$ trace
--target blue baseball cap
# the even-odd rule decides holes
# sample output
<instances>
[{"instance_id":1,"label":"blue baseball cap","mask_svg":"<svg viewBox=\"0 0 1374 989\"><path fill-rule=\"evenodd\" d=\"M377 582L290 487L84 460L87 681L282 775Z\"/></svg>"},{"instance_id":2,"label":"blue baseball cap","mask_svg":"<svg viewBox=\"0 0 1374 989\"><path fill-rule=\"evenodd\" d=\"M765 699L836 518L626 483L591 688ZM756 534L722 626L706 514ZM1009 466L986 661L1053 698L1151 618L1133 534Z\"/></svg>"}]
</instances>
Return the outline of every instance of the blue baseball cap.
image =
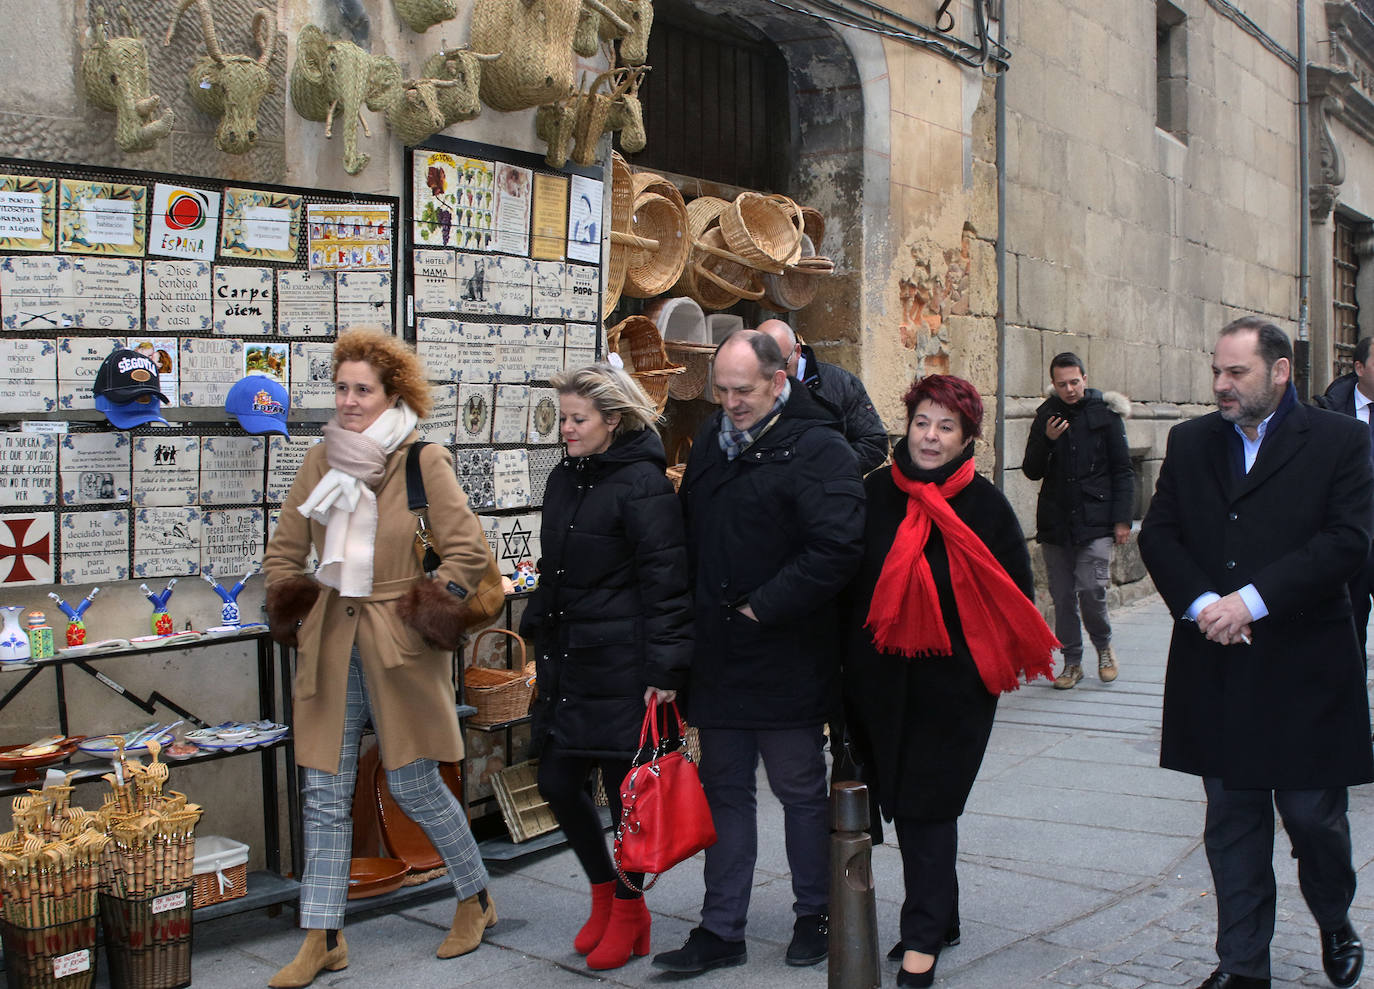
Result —
<instances>
[{"instance_id":1,"label":"blue baseball cap","mask_svg":"<svg viewBox=\"0 0 1374 989\"><path fill-rule=\"evenodd\" d=\"M103 413L111 424L120 429L130 429L136 426L154 422L168 424L166 419L160 415L160 395L152 394L139 397L123 403L112 402L106 395L96 395L95 400L95 407Z\"/></svg>"},{"instance_id":2,"label":"blue baseball cap","mask_svg":"<svg viewBox=\"0 0 1374 989\"><path fill-rule=\"evenodd\" d=\"M246 376L234 384L228 394L225 406L227 413L236 417L244 431L252 434L277 433L290 438L286 424L290 401L288 391L279 381L267 375L254 373Z\"/></svg>"}]
</instances>

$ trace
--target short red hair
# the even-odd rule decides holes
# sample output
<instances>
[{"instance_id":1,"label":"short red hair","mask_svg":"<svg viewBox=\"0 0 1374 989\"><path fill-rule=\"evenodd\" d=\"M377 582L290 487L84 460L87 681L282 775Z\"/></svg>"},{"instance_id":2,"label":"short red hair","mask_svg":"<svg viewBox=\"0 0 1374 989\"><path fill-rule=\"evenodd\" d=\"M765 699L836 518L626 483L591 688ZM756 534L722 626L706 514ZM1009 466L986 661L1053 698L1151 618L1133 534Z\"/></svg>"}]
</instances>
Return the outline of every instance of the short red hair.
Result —
<instances>
[{"instance_id":1,"label":"short red hair","mask_svg":"<svg viewBox=\"0 0 1374 989\"><path fill-rule=\"evenodd\" d=\"M956 412L959 416L965 439L981 437L981 426L984 412L982 400L976 388L967 380L951 375L935 374L916 379L904 397L908 415L907 424L909 428L918 406L922 401L930 401Z\"/></svg>"}]
</instances>

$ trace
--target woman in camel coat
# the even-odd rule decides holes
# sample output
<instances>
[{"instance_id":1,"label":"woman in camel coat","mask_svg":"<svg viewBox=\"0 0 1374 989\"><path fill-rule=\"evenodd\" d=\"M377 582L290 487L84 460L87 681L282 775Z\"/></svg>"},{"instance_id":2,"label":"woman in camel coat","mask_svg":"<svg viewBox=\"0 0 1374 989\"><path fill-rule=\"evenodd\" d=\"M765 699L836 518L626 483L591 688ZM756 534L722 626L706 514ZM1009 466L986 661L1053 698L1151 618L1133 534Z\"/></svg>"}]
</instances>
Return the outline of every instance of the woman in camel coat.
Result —
<instances>
[{"instance_id":1,"label":"woman in camel coat","mask_svg":"<svg viewBox=\"0 0 1374 989\"><path fill-rule=\"evenodd\" d=\"M451 930L437 952L444 959L474 950L497 916L486 891L487 878L462 808L439 779L437 763L463 757L450 658L465 629L498 614L503 598L497 567L455 476L450 456L442 446L426 445L419 452L431 537L441 562L432 577L423 574L414 549L416 519L407 506L406 462L418 418L429 411L427 376L412 350L393 336L356 330L338 338L333 357L337 417L325 426L325 441L309 451L285 503L264 560L269 620L274 637L298 648L293 694L293 730L304 795L305 855L299 925L310 931L298 956L268 983L274 987L307 986L321 970L338 970L349 964L342 928L351 844L351 807L362 728L372 722L390 788L405 813L420 824L444 858L459 901ZM322 563L313 576L303 572L313 544Z\"/></svg>"}]
</instances>

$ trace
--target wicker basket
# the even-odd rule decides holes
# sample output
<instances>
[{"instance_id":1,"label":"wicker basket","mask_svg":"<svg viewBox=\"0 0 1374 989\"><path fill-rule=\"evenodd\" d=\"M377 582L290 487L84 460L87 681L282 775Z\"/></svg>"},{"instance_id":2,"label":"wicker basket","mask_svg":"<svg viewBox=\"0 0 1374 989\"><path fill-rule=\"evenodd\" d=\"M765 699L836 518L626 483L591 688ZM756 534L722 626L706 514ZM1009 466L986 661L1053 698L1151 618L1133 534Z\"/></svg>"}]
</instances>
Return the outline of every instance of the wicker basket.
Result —
<instances>
[{"instance_id":1,"label":"wicker basket","mask_svg":"<svg viewBox=\"0 0 1374 989\"><path fill-rule=\"evenodd\" d=\"M728 247L748 265L769 273L781 273L787 265L800 257L803 220L801 209L791 200L784 196L745 192L739 195L720 216L719 225Z\"/></svg>"},{"instance_id":2,"label":"wicker basket","mask_svg":"<svg viewBox=\"0 0 1374 989\"><path fill-rule=\"evenodd\" d=\"M526 109L553 102L565 96L573 87L575 70L572 46L581 6L573 3L530 4L519 0L475 0L470 21L469 44L476 51L502 54L502 58L483 64L480 82L480 101L496 111L512 111Z\"/></svg>"},{"instance_id":3,"label":"wicker basket","mask_svg":"<svg viewBox=\"0 0 1374 989\"><path fill-rule=\"evenodd\" d=\"M197 908L246 896L248 847L240 842L214 835L201 836L196 842L192 881L192 907Z\"/></svg>"},{"instance_id":4,"label":"wicker basket","mask_svg":"<svg viewBox=\"0 0 1374 989\"><path fill-rule=\"evenodd\" d=\"M685 368L668 360L661 336L652 320L641 315L629 317L607 331L607 350L619 353L628 370L661 414L667 402L670 377L685 373Z\"/></svg>"},{"instance_id":5,"label":"wicker basket","mask_svg":"<svg viewBox=\"0 0 1374 989\"><path fill-rule=\"evenodd\" d=\"M622 239L631 236L634 196L631 170L624 158L617 152L613 152L612 157L610 244L606 269L606 286L602 302L602 320L607 319L618 303L622 292L626 273L629 246Z\"/></svg>"},{"instance_id":6,"label":"wicker basket","mask_svg":"<svg viewBox=\"0 0 1374 989\"><path fill-rule=\"evenodd\" d=\"M669 396L680 401L690 401L701 397L708 379L711 363L716 349L714 345L665 339L664 346L670 360L683 366L685 370L682 374L672 377L669 383Z\"/></svg>"},{"instance_id":7,"label":"wicker basket","mask_svg":"<svg viewBox=\"0 0 1374 989\"><path fill-rule=\"evenodd\" d=\"M690 436L683 436L674 447L672 456L673 462L664 472L673 485L675 491L679 490L685 472L693 441Z\"/></svg>"},{"instance_id":8,"label":"wicker basket","mask_svg":"<svg viewBox=\"0 0 1374 989\"><path fill-rule=\"evenodd\" d=\"M636 298L651 298L667 291L680 277L691 252L691 243L687 236L687 214L679 196L677 201L655 193L641 193L635 199L632 222L632 235L642 239L641 244L629 246L623 294Z\"/></svg>"},{"instance_id":9,"label":"wicker basket","mask_svg":"<svg viewBox=\"0 0 1374 989\"><path fill-rule=\"evenodd\" d=\"M810 238L815 248L819 249L822 244L826 227L825 217L813 207L807 206L800 206L804 234Z\"/></svg>"},{"instance_id":10,"label":"wicker basket","mask_svg":"<svg viewBox=\"0 0 1374 989\"><path fill-rule=\"evenodd\" d=\"M706 309L718 310L727 308L742 299L757 300L763 298L763 291L759 284L759 272L743 260L727 247L723 233L719 227L711 227L696 241L691 265L696 291L691 295Z\"/></svg>"},{"instance_id":11,"label":"wicker basket","mask_svg":"<svg viewBox=\"0 0 1374 989\"><path fill-rule=\"evenodd\" d=\"M519 646L518 669L504 670L473 666L464 671L463 678L465 700L478 709L469 722L474 726L489 726L519 719L528 714L533 694L533 683L524 670L526 662L526 645L524 639L511 630L497 628L484 630L474 641L472 655L478 655L481 643L486 636L496 634L510 636Z\"/></svg>"},{"instance_id":12,"label":"wicker basket","mask_svg":"<svg viewBox=\"0 0 1374 989\"><path fill-rule=\"evenodd\" d=\"M814 256L814 250L810 236L802 235L802 258L794 265L790 265L780 274L768 274L763 277L764 299L771 307L780 311L796 311L810 304L816 294L820 278L825 276L833 266L830 260Z\"/></svg>"},{"instance_id":13,"label":"wicker basket","mask_svg":"<svg viewBox=\"0 0 1374 989\"><path fill-rule=\"evenodd\" d=\"M538 759L516 764L499 771L492 777L493 788L503 817L513 842L518 843L557 829L558 823L550 807L540 794L537 785Z\"/></svg>"},{"instance_id":14,"label":"wicker basket","mask_svg":"<svg viewBox=\"0 0 1374 989\"><path fill-rule=\"evenodd\" d=\"M685 212L686 206L682 195L677 186L663 176L656 173L645 171L633 172L632 178L634 194L636 198L646 193L654 193L675 201Z\"/></svg>"}]
</instances>

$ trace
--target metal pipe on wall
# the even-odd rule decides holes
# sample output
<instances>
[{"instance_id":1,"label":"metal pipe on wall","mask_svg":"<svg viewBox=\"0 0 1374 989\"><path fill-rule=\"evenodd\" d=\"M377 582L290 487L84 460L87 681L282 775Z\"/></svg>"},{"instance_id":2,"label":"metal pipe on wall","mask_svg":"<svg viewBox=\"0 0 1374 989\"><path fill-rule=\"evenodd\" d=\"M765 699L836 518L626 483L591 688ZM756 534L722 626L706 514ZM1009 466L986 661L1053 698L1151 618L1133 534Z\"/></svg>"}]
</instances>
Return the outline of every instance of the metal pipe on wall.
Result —
<instances>
[{"instance_id":1,"label":"metal pipe on wall","mask_svg":"<svg viewBox=\"0 0 1374 989\"><path fill-rule=\"evenodd\" d=\"M995 151L997 226L995 249L995 264L997 281L995 322L997 383L997 420L994 435L994 484L1000 490L1004 489L1006 458L1007 347L1006 342L1006 129L1006 69L998 73L995 83ZM998 9L998 46L1005 42L1005 0L1001 0Z\"/></svg>"},{"instance_id":2,"label":"metal pipe on wall","mask_svg":"<svg viewBox=\"0 0 1374 989\"><path fill-rule=\"evenodd\" d=\"M1299 237L1299 303L1296 357L1298 364L1294 376L1300 383L1300 398L1306 401L1312 378L1309 311L1310 287L1310 209L1309 116L1307 70L1306 10L1305 0L1297 0L1298 149L1299 163L1298 217Z\"/></svg>"}]
</instances>

